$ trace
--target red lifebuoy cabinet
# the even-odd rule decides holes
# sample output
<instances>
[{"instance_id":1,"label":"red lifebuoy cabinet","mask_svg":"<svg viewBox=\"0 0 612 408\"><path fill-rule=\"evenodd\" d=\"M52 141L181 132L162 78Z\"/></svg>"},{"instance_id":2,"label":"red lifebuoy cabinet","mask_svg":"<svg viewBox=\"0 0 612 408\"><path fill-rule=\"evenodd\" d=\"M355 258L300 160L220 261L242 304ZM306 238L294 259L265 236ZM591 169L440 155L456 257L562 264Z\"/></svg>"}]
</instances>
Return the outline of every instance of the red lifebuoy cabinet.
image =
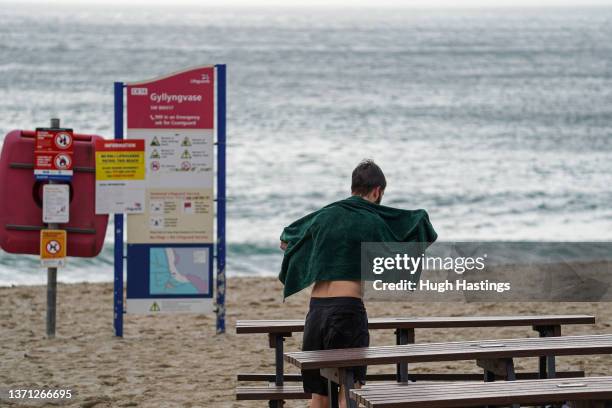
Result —
<instances>
[{"instance_id":1,"label":"red lifebuoy cabinet","mask_svg":"<svg viewBox=\"0 0 612 408\"><path fill-rule=\"evenodd\" d=\"M46 227L42 221L42 187L45 182L36 180L33 171L34 165L35 131L13 130L6 135L0 157L0 247L8 253L39 255L40 231ZM67 246L67 255L78 257L93 257L99 254L103 246L108 222L108 215L95 215L95 141L104 138L96 135L74 134L74 174L70 183L69 223L61 224L61 228L66 230L68 235Z\"/></svg>"}]
</instances>

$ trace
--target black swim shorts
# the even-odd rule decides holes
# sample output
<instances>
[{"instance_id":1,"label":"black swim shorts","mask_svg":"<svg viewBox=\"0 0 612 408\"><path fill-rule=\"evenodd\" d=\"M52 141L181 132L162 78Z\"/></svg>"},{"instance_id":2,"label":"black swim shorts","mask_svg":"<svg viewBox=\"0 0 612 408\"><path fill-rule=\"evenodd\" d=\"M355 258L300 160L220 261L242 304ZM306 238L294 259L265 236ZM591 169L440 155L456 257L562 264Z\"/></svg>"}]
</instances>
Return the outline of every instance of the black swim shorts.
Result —
<instances>
[{"instance_id":1,"label":"black swim shorts","mask_svg":"<svg viewBox=\"0 0 612 408\"><path fill-rule=\"evenodd\" d=\"M303 340L303 351L334 349L358 347L365 347L369 346L368 320L365 308L361 299L350 297L331 297L327 298L311 298L309 311L306 318ZM320 376L319 370L302 370L304 392L324 395L328 394L326 378ZM355 381L365 385L366 366L353 367Z\"/></svg>"}]
</instances>

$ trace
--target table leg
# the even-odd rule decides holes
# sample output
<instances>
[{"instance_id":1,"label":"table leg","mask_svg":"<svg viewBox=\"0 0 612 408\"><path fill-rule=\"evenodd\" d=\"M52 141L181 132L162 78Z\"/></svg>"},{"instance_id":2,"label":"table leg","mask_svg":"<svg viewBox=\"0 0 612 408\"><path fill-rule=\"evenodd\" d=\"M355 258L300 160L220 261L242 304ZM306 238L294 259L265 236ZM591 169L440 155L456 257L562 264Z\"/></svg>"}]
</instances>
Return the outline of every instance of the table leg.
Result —
<instances>
[{"instance_id":1,"label":"table leg","mask_svg":"<svg viewBox=\"0 0 612 408\"><path fill-rule=\"evenodd\" d=\"M491 371L490 371L485 368L484 371L484 382L491 382L495 381L495 374ZM492 408L489 406L485 406L482 408Z\"/></svg>"},{"instance_id":2,"label":"table leg","mask_svg":"<svg viewBox=\"0 0 612 408\"><path fill-rule=\"evenodd\" d=\"M548 378L556 378L556 360L555 356L539 356L539 378L543 379ZM540 337L556 337L561 336L561 325L553 325L551 326L534 326L533 328L538 332Z\"/></svg>"},{"instance_id":3,"label":"table leg","mask_svg":"<svg viewBox=\"0 0 612 408\"><path fill-rule=\"evenodd\" d=\"M555 356L548 356L547 359L547 378L556 378L556 365Z\"/></svg>"},{"instance_id":4,"label":"table leg","mask_svg":"<svg viewBox=\"0 0 612 408\"><path fill-rule=\"evenodd\" d=\"M552 356L539 356L539 378L556 378L556 359L554 355ZM561 336L561 325L553 325L551 326L533 326L534 330L538 331L540 337L556 337Z\"/></svg>"},{"instance_id":5,"label":"table leg","mask_svg":"<svg viewBox=\"0 0 612 408\"><path fill-rule=\"evenodd\" d=\"M340 369L340 377L343 384L343 391L347 408L358 408L355 400L350 399L350 390L355 387L354 374L353 369Z\"/></svg>"},{"instance_id":6,"label":"table leg","mask_svg":"<svg viewBox=\"0 0 612 408\"><path fill-rule=\"evenodd\" d=\"M283 356L284 342L284 335L280 334L270 333L269 336L270 346L275 349L275 386L282 386L284 383L284 360ZM269 408L280 408L284 405L284 401L280 400L273 400L269 401Z\"/></svg>"},{"instance_id":7,"label":"table leg","mask_svg":"<svg viewBox=\"0 0 612 408\"><path fill-rule=\"evenodd\" d=\"M540 356L539 359L539 364L538 377L541 379L545 379L547 378L546 367L546 363L547 361L546 356Z\"/></svg>"},{"instance_id":8,"label":"table leg","mask_svg":"<svg viewBox=\"0 0 612 408\"><path fill-rule=\"evenodd\" d=\"M506 378L507 381L515 381L516 377L514 367L513 360L514 359L510 358L505 360L505 364Z\"/></svg>"},{"instance_id":9,"label":"table leg","mask_svg":"<svg viewBox=\"0 0 612 408\"><path fill-rule=\"evenodd\" d=\"M332 380L328 378L327 380L328 384L328 394L329 408L337 408L339 407L338 400L338 387Z\"/></svg>"},{"instance_id":10,"label":"table leg","mask_svg":"<svg viewBox=\"0 0 612 408\"><path fill-rule=\"evenodd\" d=\"M511 358L494 358L492 359L477 359L476 361L478 366L484 369L485 377L484 376L485 382L490 382L495 381L496 376L498 376L505 379L505 380L512 381L516 380L513 359Z\"/></svg>"},{"instance_id":11,"label":"table leg","mask_svg":"<svg viewBox=\"0 0 612 408\"><path fill-rule=\"evenodd\" d=\"M506 363L506 380L509 381L515 381L516 377L514 367L513 360L511 357ZM512 404L511 407L514 408L520 408L520 404Z\"/></svg>"},{"instance_id":12,"label":"table leg","mask_svg":"<svg viewBox=\"0 0 612 408\"><path fill-rule=\"evenodd\" d=\"M282 386L284 381L284 361L283 357L284 339L283 335L276 335L275 338L275 385Z\"/></svg>"},{"instance_id":13,"label":"table leg","mask_svg":"<svg viewBox=\"0 0 612 408\"><path fill-rule=\"evenodd\" d=\"M396 345L409 344L413 344L415 341L415 335L413 327L412 329L396 329L395 333L396 335ZM397 381L403 383L408 382L408 363L398 363L396 369L397 377Z\"/></svg>"}]
</instances>

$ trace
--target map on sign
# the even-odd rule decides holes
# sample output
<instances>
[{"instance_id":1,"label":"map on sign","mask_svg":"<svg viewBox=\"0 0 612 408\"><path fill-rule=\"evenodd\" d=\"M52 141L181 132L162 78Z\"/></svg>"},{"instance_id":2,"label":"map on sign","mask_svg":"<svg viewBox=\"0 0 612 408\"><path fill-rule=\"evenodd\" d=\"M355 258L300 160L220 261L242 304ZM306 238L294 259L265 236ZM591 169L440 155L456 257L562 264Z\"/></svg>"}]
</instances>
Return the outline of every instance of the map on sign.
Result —
<instances>
[{"instance_id":1,"label":"map on sign","mask_svg":"<svg viewBox=\"0 0 612 408\"><path fill-rule=\"evenodd\" d=\"M150 295L196 295L209 294L211 289L209 262L209 248L203 247L152 247L149 252L150 262Z\"/></svg>"}]
</instances>

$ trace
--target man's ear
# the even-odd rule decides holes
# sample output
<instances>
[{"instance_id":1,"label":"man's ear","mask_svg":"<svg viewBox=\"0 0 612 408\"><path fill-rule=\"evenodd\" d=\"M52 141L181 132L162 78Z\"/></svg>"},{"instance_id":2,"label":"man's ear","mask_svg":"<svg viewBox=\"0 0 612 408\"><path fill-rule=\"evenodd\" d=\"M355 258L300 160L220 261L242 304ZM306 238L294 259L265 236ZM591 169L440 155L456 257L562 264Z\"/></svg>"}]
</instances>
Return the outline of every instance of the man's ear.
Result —
<instances>
[{"instance_id":1,"label":"man's ear","mask_svg":"<svg viewBox=\"0 0 612 408\"><path fill-rule=\"evenodd\" d=\"M375 203L380 204L381 204L383 193L384 195L384 190L381 186L377 186L379 187L376 187L377 197L376 195Z\"/></svg>"}]
</instances>

